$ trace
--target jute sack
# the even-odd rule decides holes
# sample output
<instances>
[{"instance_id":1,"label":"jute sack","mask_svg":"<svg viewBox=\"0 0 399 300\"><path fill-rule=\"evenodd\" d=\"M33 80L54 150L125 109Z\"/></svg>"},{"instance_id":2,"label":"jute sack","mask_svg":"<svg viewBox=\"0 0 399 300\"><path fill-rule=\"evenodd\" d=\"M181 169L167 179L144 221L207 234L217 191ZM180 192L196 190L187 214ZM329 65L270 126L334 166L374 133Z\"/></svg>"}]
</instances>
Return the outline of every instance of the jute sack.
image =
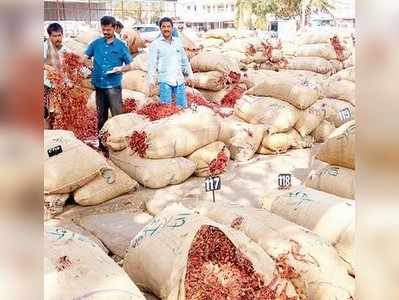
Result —
<instances>
[{"instance_id":1,"label":"jute sack","mask_svg":"<svg viewBox=\"0 0 399 300\"><path fill-rule=\"evenodd\" d=\"M355 174L354 170L342 167L325 164L320 167L311 171L305 182L306 186L314 189L322 191L342 197L350 199L354 199L355 193Z\"/></svg>"},{"instance_id":2,"label":"jute sack","mask_svg":"<svg viewBox=\"0 0 399 300\"><path fill-rule=\"evenodd\" d=\"M223 49L227 51L235 51L243 53L247 53L248 50L252 45L249 41L241 39L231 39L223 45Z\"/></svg>"},{"instance_id":3,"label":"jute sack","mask_svg":"<svg viewBox=\"0 0 399 300\"><path fill-rule=\"evenodd\" d=\"M326 142L322 144L316 157L318 159L333 165L336 165L352 169L355 169L355 136L356 126L355 121L350 121L335 130L329 137Z\"/></svg>"},{"instance_id":4,"label":"jute sack","mask_svg":"<svg viewBox=\"0 0 399 300\"><path fill-rule=\"evenodd\" d=\"M127 72L123 74L122 85L122 89L126 89L140 92L146 95L150 94L149 93L149 90L147 80L147 73L143 71L139 70L133 70Z\"/></svg>"},{"instance_id":5,"label":"jute sack","mask_svg":"<svg viewBox=\"0 0 399 300\"><path fill-rule=\"evenodd\" d=\"M266 62L268 60L266 56L265 56L263 52L258 51L258 52L255 53L253 57L255 63L260 64Z\"/></svg>"},{"instance_id":6,"label":"jute sack","mask_svg":"<svg viewBox=\"0 0 399 300\"><path fill-rule=\"evenodd\" d=\"M263 137L265 131L264 126L260 125L255 125L249 124L234 118L229 117L221 121L221 127L219 135L217 140L225 143L229 150L231 155L231 159L238 161L246 161L252 158L258 149Z\"/></svg>"},{"instance_id":7,"label":"jute sack","mask_svg":"<svg viewBox=\"0 0 399 300\"><path fill-rule=\"evenodd\" d=\"M324 32L317 31L319 32L312 31L314 32L305 32L299 35L297 42L299 45L314 44L330 44L330 40L335 34L334 32L330 32L322 31Z\"/></svg>"},{"instance_id":8,"label":"jute sack","mask_svg":"<svg viewBox=\"0 0 399 300\"><path fill-rule=\"evenodd\" d=\"M188 109L182 112L163 119L151 122L139 124L133 128L133 132L132 139L139 138L140 140L133 148L136 152L144 158L158 159L163 158L170 158L187 156L196 150L210 143L216 141L220 128L220 123L214 112L210 109L203 106L199 106L196 112Z\"/></svg>"},{"instance_id":9,"label":"jute sack","mask_svg":"<svg viewBox=\"0 0 399 300\"><path fill-rule=\"evenodd\" d=\"M220 39L224 41L225 42L227 42L232 39L232 35L227 32L226 30L220 29L212 29L214 30L210 30L202 34L202 38L203 37L207 39L211 38Z\"/></svg>"},{"instance_id":10,"label":"jute sack","mask_svg":"<svg viewBox=\"0 0 399 300\"><path fill-rule=\"evenodd\" d=\"M122 39L126 41L128 47L131 53L136 53L138 52L140 48L145 48L145 46L146 46L144 41L140 36L139 32L137 30L128 28L124 28L121 33L121 35ZM135 57L134 62L136 59Z\"/></svg>"},{"instance_id":11,"label":"jute sack","mask_svg":"<svg viewBox=\"0 0 399 300\"><path fill-rule=\"evenodd\" d=\"M333 46L329 43L327 44L309 44L300 46L297 50L295 56L300 57L319 57L323 58L327 60L337 60L341 61L345 60L349 57L350 53L347 51L343 51L343 55L342 56L338 56Z\"/></svg>"},{"instance_id":12,"label":"jute sack","mask_svg":"<svg viewBox=\"0 0 399 300\"><path fill-rule=\"evenodd\" d=\"M264 80L259 84L247 91L247 95L267 96L286 101L291 104L300 109L305 109L311 105L317 100L319 96L318 87L314 82L307 80L295 80L292 78L273 77L269 77Z\"/></svg>"},{"instance_id":13,"label":"jute sack","mask_svg":"<svg viewBox=\"0 0 399 300\"><path fill-rule=\"evenodd\" d=\"M124 207L124 204L128 204L134 201L133 199L128 199L122 202L114 202L114 205L121 206L122 211L114 211L110 212L106 209L96 214L93 213L79 217L79 225L100 239L112 253L123 259L125 257L127 249L133 236L134 236L143 229L145 225L149 223L154 218L149 214L144 212L142 209L130 207Z\"/></svg>"},{"instance_id":14,"label":"jute sack","mask_svg":"<svg viewBox=\"0 0 399 300\"><path fill-rule=\"evenodd\" d=\"M135 180L142 184L143 186L151 188L161 188L173 184L178 184L183 182L193 174L196 169L196 163L183 157L179 157L170 159L144 159L135 155L129 147L123 150L116 152L110 150L110 158L113 163Z\"/></svg>"},{"instance_id":15,"label":"jute sack","mask_svg":"<svg viewBox=\"0 0 399 300\"><path fill-rule=\"evenodd\" d=\"M338 99L342 100L347 101L353 105L355 106L356 105L355 100L355 84L354 82L342 79L328 79L323 86L323 93L325 97Z\"/></svg>"},{"instance_id":16,"label":"jute sack","mask_svg":"<svg viewBox=\"0 0 399 300\"><path fill-rule=\"evenodd\" d=\"M80 42L75 39L65 39L63 42L64 45L74 53L79 55L82 56L83 56L87 46L85 43Z\"/></svg>"},{"instance_id":17,"label":"jute sack","mask_svg":"<svg viewBox=\"0 0 399 300\"><path fill-rule=\"evenodd\" d=\"M133 99L137 105L137 109L141 109L146 103L147 102L147 98L143 93L131 90L126 89L122 89L122 102L124 102L128 100L129 99ZM93 91L90 95L90 96L87 103L87 107L91 110L95 111L97 110L96 103L96 91Z\"/></svg>"},{"instance_id":18,"label":"jute sack","mask_svg":"<svg viewBox=\"0 0 399 300\"><path fill-rule=\"evenodd\" d=\"M266 133L258 150L258 153L265 154L270 154L269 149L273 154L280 153L284 153L294 145L298 144L301 139L300 134L294 129L292 129L287 132L283 133L276 133L270 134Z\"/></svg>"},{"instance_id":19,"label":"jute sack","mask_svg":"<svg viewBox=\"0 0 399 300\"><path fill-rule=\"evenodd\" d=\"M106 161L104 157L75 137L72 132L63 130L45 130L44 133L44 194L56 194L69 193L86 184L95 178L100 173L102 169L106 167ZM56 147L61 147L62 152L54 156L50 157L48 151Z\"/></svg>"},{"instance_id":20,"label":"jute sack","mask_svg":"<svg viewBox=\"0 0 399 300\"><path fill-rule=\"evenodd\" d=\"M222 173L227 165L227 163L230 158L230 152L224 143L219 141L210 144L201 148L197 150L186 158L195 162L197 166L195 171L195 175L201 177L206 177L212 175L216 175ZM221 166L215 165L220 161ZM222 156L222 158L219 157Z\"/></svg>"},{"instance_id":21,"label":"jute sack","mask_svg":"<svg viewBox=\"0 0 399 300\"><path fill-rule=\"evenodd\" d=\"M352 54L348 59L343 62L344 66L345 69L350 68L355 66L355 55L353 52Z\"/></svg>"},{"instance_id":22,"label":"jute sack","mask_svg":"<svg viewBox=\"0 0 399 300\"><path fill-rule=\"evenodd\" d=\"M298 120L295 124L294 127L300 134L303 137L309 134L318 127L321 123L325 116L325 111L322 107L318 106L316 101L316 103L311 106L305 110L299 112L299 116Z\"/></svg>"},{"instance_id":23,"label":"jute sack","mask_svg":"<svg viewBox=\"0 0 399 300\"><path fill-rule=\"evenodd\" d=\"M254 124L264 124L269 133L285 132L292 128L299 118L298 110L293 106L283 101L269 97L260 97L245 95L237 100L234 110L235 115L249 123Z\"/></svg>"},{"instance_id":24,"label":"jute sack","mask_svg":"<svg viewBox=\"0 0 399 300\"><path fill-rule=\"evenodd\" d=\"M148 62L149 56L147 52L143 52L134 57L132 65L134 71L135 70L140 70L144 72L147 72L148 70Z\"/></svg>"},{"instance_id":25,"label":"jute sack","mask_svg":"<svg viewBox=\"0 0 399 300\"><path fill-rule=\"evenodd\" d=\"M111 150L118 151L125 149L128 146L130 137L133 131L133 128L139 124L150 121L144 116L133 113L128 113L115 116L107 120L100 132L101 138L102 136L103 144L110 148Z\"/></svg>"},{"instance_id":26,"label":"jute sack","mask_svg":"<svg viewBox=\"0 0 399 300\"><path fill-rule=\"evenodd\" d=\"M333 65L334 71L334 73L338 72L342 70L343 70L344 66L343 68L343 63L341 61L337 60L329 60L329 62Z\"/></svg>"},{"instance_id":27,"label":"jute sack","mask_svg":"<svg viewBox=\"0 0 399 300\"><path fill-rule=\"evenodd\" d=\"M205 99L214 103L220 104L222 99L227 95L229 91L229 87L226 87L218 91L214 91L202 89L198 89L198 90Z\"/></svg>"},{"instance_id":28,"label":"jute sack","mask_svg":"<svg viewBox=\"0 0 399 300\"><path fill-rule=\"evenodd\" d=\"M277 295L281 295L283 289L286 285L287 295L296 296L295 290L290 281L284 279L278 274L274 272L276 266L271 258L255 243L244 234L228 227L217 223L208 218L197 214L179 205L171 205L165 209L132 240L124 261L124 268L134 282L139 286L150 291L161 299L179 300L188 299L221 299L225 297L219 292L222 287L226 298L237 299L240 292L242 298L257 299L262 298L253 286L258 286L262 291L269 282L273 289L280 285L277 289ZM244 262L248 266L246 275L238 275L237 272ZM223 288L218 280L210 280L214 276L219 276L224 275ZM255 275L258 279L260 284L255 284L252 279ZM252 276L244 278L240 276Z\"/></svg>"},{"instance_id":29,"label":"jute sack","mask_svg":"<svg viewBox=\"0 0 399 300\"><path fill-rule=\"evenodd\" d=\"M190 62L192 67L193 72L200 72L217 71L221 72L225 74L229 74L230 72L234 72L240 74L239 64L237 60L227 57L224 55L213 52L202 52L192 58Z\"/></svg>"},{"instance_id":30,"label":"jute sack","mask_svg":"<svg viewBox=\"0 0 399 300\"><path fill-rule=\"evenodd\" d=\"M146 300L141 292L129 278L127 274L96 244L86 237L60 227L55 227L45 226L44 241L44 299L51 300L87 299L100 300L129 300L133 299L142 300Z\"/></svg>"},{"instance_id":31,"label":"jute sack","mask_svg":"<svg viewBox=\"0 0 399 300\"><path fill-rule=\"evenodd\" d=\"M62 213L63 209L64 209L65 203L69 197L69 194L53 194L51 195L44 195L44 221L46 221L61 213Z\"/></svg>"},{"instance_id":32,"label":"jute sack","mask_svg":"<svg viewBox=\"0 0 399 300\"><path fill-rule=\"evenodd\" d=\"M263 206L271 212L312 231L328 241L337 249L339 255L349 264L348 271L353 274L353 268L355 268L354 259L355 210L355 201L343 198L309 188L302 187L277 195L269 195L263 198Z\"/></svg>"},{"instance_id":33,"label":"jute sack","mask_svg":"<svg viewBox=\"0 0 399 300\"><path fill-rule=\"evenodd\" d=\"M89 44L98 38L102 37L101 36L100 32L96 30L92 30L90 31L85 31L81 32L76 36L76 40L81 43L88 45Z\"/></svg>"},{"instance_id":34,"label":"jute sack","mask_svg":"<svg viewBox=\"0 0 399 300\"><path fill-rule=\"evenodd\" d=\"M295 57L293 58L289 58L288 61L287 69L300 70L305 70L314 72L322 74L330 74L334 72L334 68L332 64L327 60L323 58L317 57Z\"/></svg>"},{"instance_id":35,"label":"jute sack","mask_svg":"<svg viewBox=\"0 0 399 300\"><path fill-rule=\"evenodd\" d=\"M224 43L225 42L221 39L212 38L208 38L201 41L200 44L203 48L208 50L211 49L215 48L216 49L220 49L221 47Z\"/></svg>"},{"instance_id":36,"label":"jute sack","mask_svg":"<svg viewBox=\"0 0 399 300\"><path fill-rule=\"evenodd\" d=\"M345 69L331 76L332 79L343 80L348 80L354 82L356 81L356 74L355 67L352 67Z\"/></svg>"},{"instance_id":37,"label":"jute sack","mask_svg":"<svg viewBox=\"0 0 399 300\"><path fill-rule=\"evenodd\" d=\"M183 32L180 32L179 35L181 41L184 49L187 50L191 51L196 50L199 48L194 42L192 39L190 39L188 35Z\"/></svg>"},{"instance_id":38,"label":"jute sack","mask_svg":"<svg viewBox=\"0 0 399 300\"><path fill-rule=\"evenodd\" d=\"M238 84L234 84L228 85L230 84L225 85L220 91L213 91L202 89L198 89L198 90L202 95L205 99L214 103L221 104L222 101L224 97L225 97L238 85L242 90L246 90L247 88L246 84L244 83L240 83Z\"/></svg>"},{"instance_id":39,"label":"jute sack","mask_svg":"<svg viewBox=\"0 0 399 300\"><path fill-rule=\"evenodd\" d=\"M343 299L351 299L354 295L354 283L352 279L347 273L346 267L331 244L317 235L266 210L229 204L223 204L203 203L198 209L201 214L221 224L232 227L237 230L242 232L263 248L268 255L272 257L274 261L280 265L279 271L291 269L290 274L296 277L292 282L300 295L305 297L299 299L328 299L332 298ZM302 293L299 292L298 288L302 288Z\"/></svg>"},{"instance_id":40,"label":"jute sack","mask_svg":"<svg viewBox=\"0 0 399 300\"><path fill-rule=\"evenodd\" d=\"M321 143L325 142L331 133L335 130L335 126L328 121L324 120L323 120L317 128L313 131L312 130L311 136L313 136L316 143Z\"/></svg>"},{"instance_id":41,"label":"jute sack","mask_svg":"<svg viewBox=\"0 0 399 300\"><path fill-rule=\"evenodd\" d=\"M231 58L239 61L240 63L249 64L253 62L253 57L242 52L231 50L225 50L221 53Z\"/></svg>"},{"instance_id":42,"label":"jute sack","mask_svg":"<svg viewBox=\"0 0 399 300\"><path fill-rule=\"evenodd\" d=\"M218 91L224 88L226 81L225 75L221 72L217 71L208 71L210 72L206 72L194 73L194 86L195 88L199 88L207 90Z\"/></svg>"},{"instance_id":43,"label":"jute sack","mask_svg":"<svg viewBox=\"0 0 399 300\"><path fill-rule=\"evenodd\" d=\"M101 174L99 175L93 180L84 186L78 189L74 193L74 200L79 204L85 206L92 205L96 205L104 202L136 189L138 188L138 183L117 167L108 160L108 168L102 170Z\"/></svg>"},{"instance_id":44,"label":"jute sack","mask_svg":"<svg viewBox=\"0 0 399 300\"><path fill-rule=\"evenodd\" d=\"M336 127L339 127L344 124L354 119L356 111L353 105L346 101L329 98L323 98L315 103L322 106L326 112L325 119L331 123ZM347 115L347 111L349 111L349 116Z\"/></svg>"},{"instance_id":45,"label":"jute sack","mask_svg":"<svg viewBox=\"0 0 399 300\"><path fill-rule=\"evenodd\" d=\"M90 90L89 93L90 91L89 95L91 95L91 91L96 89L95 88L94 86L93 86L91 82L91 78L86 78L88 79L83 79L81 83L81 86L86 89Z\"/></svg>"}]
</instances>

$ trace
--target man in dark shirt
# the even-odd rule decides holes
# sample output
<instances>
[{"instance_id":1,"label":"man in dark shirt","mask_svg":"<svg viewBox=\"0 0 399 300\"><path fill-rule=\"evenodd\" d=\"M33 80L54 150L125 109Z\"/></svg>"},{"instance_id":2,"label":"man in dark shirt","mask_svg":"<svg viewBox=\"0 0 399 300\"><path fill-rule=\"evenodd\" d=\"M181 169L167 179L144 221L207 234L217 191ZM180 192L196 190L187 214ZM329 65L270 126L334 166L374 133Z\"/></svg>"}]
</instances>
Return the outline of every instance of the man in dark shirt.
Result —
<instances>
[{"instance_id":1,"label":"man in dark shirt","mask_svg":"<svg viewBox=\"0 0 399 300\"><path fill-rule=\"evenodd\" d=\"M85 56L90 59L94 57L92 76L92 83L96 91L96 99L98 126L99 131L108 119L108 111L110 108L112 116L123 113L122 104L121 84L122 80L122 73L131 70L132 57L126 44L115 36L116 21L114 17L109 16L103 16L100 21L102 30L104 36L93 41L88 47L85 52ZM100 149L105 150L103 145L100 140Z\"/></svg>"}]
</instances>

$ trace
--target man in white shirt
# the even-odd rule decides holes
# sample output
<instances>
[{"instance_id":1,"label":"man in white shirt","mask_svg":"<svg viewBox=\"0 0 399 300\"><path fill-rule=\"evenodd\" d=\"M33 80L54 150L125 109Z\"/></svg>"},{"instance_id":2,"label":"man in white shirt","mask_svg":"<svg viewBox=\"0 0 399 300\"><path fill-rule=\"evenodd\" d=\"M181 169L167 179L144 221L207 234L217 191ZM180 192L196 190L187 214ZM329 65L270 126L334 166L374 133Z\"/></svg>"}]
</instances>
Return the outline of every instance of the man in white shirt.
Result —
<instances>
[{"instance_id":1,"label":"man in white shirt","mask_svg":"<svg viewBox=\"0 0 399 300\"><path fill-rule=\"evenodd\" d=\"M151 43L149 54L148 75L148 82L151 92L155 87L155 74L158 70L159 94L161 104L170 104L172 101L172 95L175 95L176 99L176 105L182 108L187 108L187 101L185 91L185 80L184 75L188 75L187 84L192 86L193 80L193 74L190 63L185 52L180 39L172 35L173 29L173 24L170 18L165 17L160 20L159 24L162 35Z\"/></svg>"}]
</instances>

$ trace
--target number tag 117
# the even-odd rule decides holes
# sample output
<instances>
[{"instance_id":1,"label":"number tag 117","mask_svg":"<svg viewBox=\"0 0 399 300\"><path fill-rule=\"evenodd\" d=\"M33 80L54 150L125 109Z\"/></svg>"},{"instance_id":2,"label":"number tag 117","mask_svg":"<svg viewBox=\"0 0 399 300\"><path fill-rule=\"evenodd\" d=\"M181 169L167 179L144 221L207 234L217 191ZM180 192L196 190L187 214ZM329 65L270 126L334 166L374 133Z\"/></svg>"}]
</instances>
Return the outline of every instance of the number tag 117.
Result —
<instances>
[{"instance_id":1,"label":"number tag 117","mask_svg":"<svg viewBox=\"0 0 399 300\"><path fill-rule=\"evenodd\" d=\"M210 176L205 179L205 191L208 192L212 191L213 195L213 202L215 202L215 190L220 190L221 186L221 178L218 176Z\"/></svg>"}]
</instances>

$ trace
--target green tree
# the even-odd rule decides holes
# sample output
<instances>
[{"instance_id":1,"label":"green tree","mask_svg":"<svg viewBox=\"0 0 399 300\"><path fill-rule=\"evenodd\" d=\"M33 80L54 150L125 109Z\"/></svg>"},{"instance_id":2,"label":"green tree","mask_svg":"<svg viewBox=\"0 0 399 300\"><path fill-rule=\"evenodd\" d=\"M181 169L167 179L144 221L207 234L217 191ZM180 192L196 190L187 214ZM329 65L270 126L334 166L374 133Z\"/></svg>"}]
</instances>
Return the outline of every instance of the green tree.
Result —
<instances>
[{"instance_id":1,"label":"green tree","mask_svg":"<svg viewBox=\"0 0 399 300\"><path fill-rule=\"evenodd\" d=\"M244 15L253 14L260 18L265 18L271 14L284 19L294 18L300 16L302 20L301 24L305 24L310 14L315 10L323 12L328 12L335 7L331 3L332 0L263 0L236 0L236 23L240 24Z\"/></svg>"}]
</instances>

